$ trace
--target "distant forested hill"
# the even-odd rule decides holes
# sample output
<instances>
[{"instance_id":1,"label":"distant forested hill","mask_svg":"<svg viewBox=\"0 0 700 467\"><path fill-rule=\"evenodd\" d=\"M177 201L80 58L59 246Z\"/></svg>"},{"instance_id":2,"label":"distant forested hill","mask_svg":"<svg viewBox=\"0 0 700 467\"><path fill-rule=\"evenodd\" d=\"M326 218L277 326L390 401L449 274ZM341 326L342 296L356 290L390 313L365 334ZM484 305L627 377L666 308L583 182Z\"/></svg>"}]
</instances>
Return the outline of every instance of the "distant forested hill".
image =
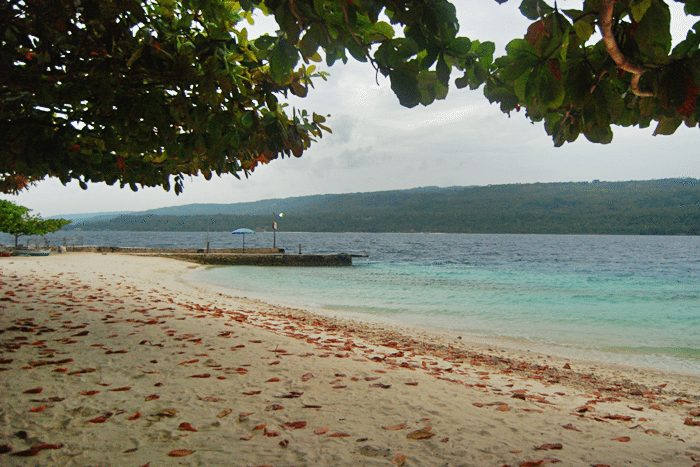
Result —
<instances>
[{"instance_id":1,"label":"distant forested hill","mask_svg":"<svg viewBox=\"0 0 700 467\"><path fill-rule=\"evenodd\" d=\"M460 233L615 234L700 235L700 181L695 179L666 179L649 181L515 184L474 187L428 188L381 192L314 196L227 205L194 205L123 215L110 220L78 222L71 225L70 229L99 230L202 231L226 231L241 227L269 231L274 219L282 231L331 232L427 232ZM278 212L284 212L284 218L272 217Z\"/></svg>"}]
</instances>

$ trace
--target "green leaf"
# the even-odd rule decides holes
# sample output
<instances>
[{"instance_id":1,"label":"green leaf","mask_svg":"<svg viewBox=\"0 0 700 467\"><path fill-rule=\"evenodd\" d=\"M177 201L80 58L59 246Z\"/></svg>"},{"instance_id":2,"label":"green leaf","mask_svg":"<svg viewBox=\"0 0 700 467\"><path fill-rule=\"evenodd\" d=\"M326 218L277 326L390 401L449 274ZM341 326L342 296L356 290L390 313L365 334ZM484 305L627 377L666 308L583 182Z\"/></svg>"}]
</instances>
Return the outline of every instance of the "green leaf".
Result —
<instances>
[{"instance_id":1,"label":"green leaf","mask_svg":"<svg viewBox=\"0 0 700 467\"><path fill-rule=\"evenodd\" d=\"M535 20L548 14L555 10L542 0L523 0L520 6L520 10L524 16L531 20Z\"/></svg>"},{"instance_id":2,"label":"green leaf","mask_svg":"<svg viewBox=\"0 0 700 467\"><path fill-rule=\"evenodd\" d=\"M280 84L288 84L291 80L291 74L298 61L299 54L296 48L285 38L282 36L272 48L269 55L270 67L270 73L274 81Z\"/></svg>"},{"instance_id":3,"label":"green leaf","mask_svg":"<svg viewBox=\"0 0 700 467\"><path fill-rule=\"evenodd\" d=\"M648 9L652 5L652 0L633 0L630 4L630 8L632 15L633 20L639 23Z\"/></svg>"},{"instance_id":4,"label":"green leaf","mask_svg":"<svg viewBox=\"0 0 700 467\"><path fill-rule=\"evenodd\" d=\"M418 88L418 81L415 77L400 71L394 71L389 74L391 84L391 88L399 100L400 104L409 108L415 107L421 100L421 93Z\"/></svg>"},{"instance_id":5,"label":"green leaf","mask_svg":"<svg viewBox=\"0 0 700 467\"><path fill-rule=\"evenodd\" d=\"M573 25L575 32L578 38L585 42L591 37L595 30L593 23L586 20L575 21Z\"/></svg>"},{"instance_id":6,"label":"green leaf","mask_svg":"<svg viewBox=\"0 0 700 467\"><path fill-rule=\"evenodd\" d=\"M700 16L700 0L686 0L684 9L686 14L689 15Z\"/></svg>"},{"instance_id":7,"label":"green leaf","mask_svg":"<svg viewBox=\"0 0 700 467\"><path fill-rule=\"evenodd\" d=\"M451 67L447 64L445 60L444 55L441 54L437 62L436 69L436 73L438 81L444 86L447 87L449 84L449 79L451 71Z\"/></svg>"},{"instance_id":8,"label":"green leaf","mask_svg":"<svg viewBox=\"0 0 700 467\"><path fill-rule=\"evenodd\" d=\"M671 48L671 43L672 39L670 31L670 12L668 6L664 3L660 4L660 0L654 0L650 7L647 9L634 34L634 38L642 54L646 61L658 63L666 59Z\"/></svg>"},{"instance_id":9,"label":"green leaf","mask_svg":"<svg viewBox=\"0 0 700 467\"><path fill-rule=\"evenodd\" d=\"M449 44L447 48L447 52L455 56L460 56L465 55L470 52L472 43L469 38L463 37L457 37Z\"/></svg>"},{"instance_id":10,"label":"green leaf","mask_svg":"<svg viewBox=\"0 0 700 467\"><path fill-rule=\"evenodd\" d=\"M605 144L609 144L611 141L612 143L613 135L612 131L609 125L602 127L595 127L589 130L584 132L584 136L590 141L594 143Z\"/></svg>"},{"instance_id":11,"label":"green leaf","mask_svg":"<svg viewBox=\"0 0 700 467\"><path fill-rule=\"evenodd\" d=\"M680 115L675 115L677 116L671 117L661 116L658 124L656 128L653 133L654 136L659 135L672 135L682 123L684 121Z\"/></svg>"}]
</instances>

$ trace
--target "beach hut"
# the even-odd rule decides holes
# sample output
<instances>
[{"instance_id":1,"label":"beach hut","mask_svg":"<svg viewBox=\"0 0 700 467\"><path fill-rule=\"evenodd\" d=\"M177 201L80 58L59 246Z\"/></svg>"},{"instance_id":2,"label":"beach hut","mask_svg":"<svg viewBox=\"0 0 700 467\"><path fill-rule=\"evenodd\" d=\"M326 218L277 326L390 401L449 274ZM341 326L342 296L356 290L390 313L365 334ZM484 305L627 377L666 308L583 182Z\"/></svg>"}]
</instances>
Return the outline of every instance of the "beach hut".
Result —
<instances>
[{"instance_id":1,"label":"beach hut","mask_svg":"<svg viewBox=\"0 0 700 467\"><path fill-rule=\"evenodd\" d=\"M233 231L232 230L232 234L237 235L242 235L243 241L243 250L245 250L245 235L248 234L256 234L253 230L245 228L240 228Z\"/></svg>"}]
</instances>

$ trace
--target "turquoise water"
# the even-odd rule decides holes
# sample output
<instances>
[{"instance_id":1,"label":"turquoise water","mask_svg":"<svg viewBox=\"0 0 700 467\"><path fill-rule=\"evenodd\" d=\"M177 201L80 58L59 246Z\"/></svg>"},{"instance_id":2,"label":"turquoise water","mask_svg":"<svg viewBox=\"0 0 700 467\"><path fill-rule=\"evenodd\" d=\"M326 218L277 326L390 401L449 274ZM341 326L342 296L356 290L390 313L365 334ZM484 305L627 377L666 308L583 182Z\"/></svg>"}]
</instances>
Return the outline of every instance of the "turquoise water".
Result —
<instances>
[{"instance_id":1,"label":"turquoise water","mask_svg":"<svg viewBox=\"0 0 700 467\"><path fill-rule=\"evenodd\" d=\"M515 346L539 345L562 355L579 356L700 374L700 243L697 237L634 237L384 234L305 234L317 245L330 246L329 251L363 252L356 245L371 249L369 260L357 260L351 268L293 268L219 267L200 272L193 276L195 280L246 292L259 297L269 296L299 305L321 307L339 316L437 328L471 336L505 339ZM333 243L356 248L343 250L330 247Z\"/></svg>"}]
</instances>

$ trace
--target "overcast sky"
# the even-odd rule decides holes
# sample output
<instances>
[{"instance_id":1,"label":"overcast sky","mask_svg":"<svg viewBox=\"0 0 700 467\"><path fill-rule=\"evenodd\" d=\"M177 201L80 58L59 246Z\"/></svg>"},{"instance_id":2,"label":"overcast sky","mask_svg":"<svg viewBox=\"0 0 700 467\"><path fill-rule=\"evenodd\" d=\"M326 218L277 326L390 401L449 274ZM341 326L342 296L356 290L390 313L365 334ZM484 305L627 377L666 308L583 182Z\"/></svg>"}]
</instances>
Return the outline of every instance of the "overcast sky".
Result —
<instances>
[{"instance_id":1,"label":"overcast sky","mask_svg":"<svg viewBox=\"0 0 700 467\"><path fill-rule=\"evenodd\" d=\"M46 180L17 196L0 195L1 199L10 199L44 216L115 211L139 211L158 207L198 203L231 203L318 194L378 191L429 186L458 186L537 182L645 180L672 177L700 178L699 129L680 128L674 136L652 136L653 128L641 129L614 128L613 144L601 145L590 143L582 136L574 143L556 149L541 123L531 124L521 114L513 113L510 118L485 99L481 90L459 90L452 86L446 100L410 109L401 107L389 86L389 80L376 75L370 64L349 61L347 65L338 64L327 70L331 75L328 81L318 80L306 99L295 99L291 104L323 115L330 114L327 124L333 129L300 158L278 159L265 166L259 166L249 178L239 180L229 175L207 181L200 177L188 180L181 196L155 187L137 191L92 183L85 192L75 182L64 186L56 180ZM500 6L493 0L456 0L462 35L475 39L494 41L499 56L510 39L523 36L529 23L518 11L519 1L513 0ZM674 15L674 31L687 31L690 22L681 15ZM560 0L559 8L580 8L581 1ZM460 75L453 71L452 80Z\"/></svg>"}]
</instances>

